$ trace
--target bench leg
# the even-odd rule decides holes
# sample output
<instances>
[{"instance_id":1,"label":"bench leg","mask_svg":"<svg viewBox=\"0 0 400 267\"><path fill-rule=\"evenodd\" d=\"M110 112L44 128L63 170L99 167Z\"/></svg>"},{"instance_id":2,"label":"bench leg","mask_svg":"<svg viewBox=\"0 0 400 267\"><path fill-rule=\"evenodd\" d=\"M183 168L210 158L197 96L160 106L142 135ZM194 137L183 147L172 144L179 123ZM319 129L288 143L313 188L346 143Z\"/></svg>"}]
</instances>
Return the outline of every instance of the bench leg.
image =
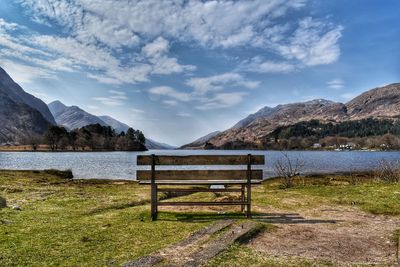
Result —
<instances>
[{"instance_id":1,"label":"bench leg","mask_svg":"<svg viewBox=\"0 0 400 267\"><path fill-rule=\"evenodd\" d=\"M245 185L241 185L241 202L245 202ZM241 212L244 212L245 208L245 205L241 205Z\"/></svg>"},{"instance_id":2,"label":"bench leg","mask_svg":"<svg viewBox=\"0 0 400 267\"><path fill-rule=\"evenodd\" d=\"M247 218L251 218L251 186L249 183L247 186L247 207L246 216Z\"/></svg>"},{"instance_id":3,"label":"bench leg","mask_svg":"<svg viewBox=\"0 0 400 267\"><path fill-rule=\"evenodd\" d=\"M157 185L153 184L151 186L151 220L153 220L153 221L157 219L157 213L158 209L157 204Z\"/></svg>"}]
</instances>

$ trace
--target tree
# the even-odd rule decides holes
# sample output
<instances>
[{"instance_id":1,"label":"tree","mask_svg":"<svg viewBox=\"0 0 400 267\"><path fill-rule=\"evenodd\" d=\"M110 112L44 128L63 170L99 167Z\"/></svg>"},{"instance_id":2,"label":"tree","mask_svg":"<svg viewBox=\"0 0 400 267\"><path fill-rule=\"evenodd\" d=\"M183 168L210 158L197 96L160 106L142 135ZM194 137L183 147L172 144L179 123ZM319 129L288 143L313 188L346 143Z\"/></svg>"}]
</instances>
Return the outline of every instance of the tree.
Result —
<instances>
[{"instance_id":1,"label":"tree","mask_svg":"<svg viewBox=\"0 0 400 267\"><path fill-rule=\"evenodd\" d=\"M53 151L58 149L58 147L60 140L64 137L68 136L68 133L64 127L54 126L50 126L48 130L45 135L45 139L47 143Z\"/></svg>"}]
</instances>

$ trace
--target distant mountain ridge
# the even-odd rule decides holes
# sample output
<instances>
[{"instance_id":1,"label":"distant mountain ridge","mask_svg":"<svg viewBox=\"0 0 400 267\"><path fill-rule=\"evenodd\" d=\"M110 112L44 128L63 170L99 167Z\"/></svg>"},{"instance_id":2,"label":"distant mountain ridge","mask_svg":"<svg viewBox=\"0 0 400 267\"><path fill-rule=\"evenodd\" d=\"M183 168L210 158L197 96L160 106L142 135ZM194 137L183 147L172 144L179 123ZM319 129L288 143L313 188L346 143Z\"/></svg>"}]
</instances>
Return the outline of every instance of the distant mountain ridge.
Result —
<instances>
[{"instance_id":1,"label":"distant mountain ridge","mask_svg":"<svg viewBox=\"0 0 400 267\"><path fill-rule=\"evenodd\" d=\"M215 131L201 137L190 143L186 144L180 147L183 149L188 148L195 148L203 146L212 138L216 136L222 132L219 131Z\"/></svg>"},{"instance_id":2,"label":"distant mountain ridge","mask_svg":"<svg viewBox=\"0 0 400 267\"><path fill-rule=\"evenodd\" d=\"M345 104L322 99L318 99L304 102L281 105L272 108L267 106L241 120L231 128L218 134L207 141L218 147L224 145L225 143L239 141L243 142L256 143L263 137L274 131L278 127L292 125L304 121L317 120L323 122L341 122L351 120L357 120L369 118L388 119L400 119L400 83L395 83L389 85L373 89L363 93L352 100Z\"/></svg>"},{"instance_id":3,"label":"distant mountain ridge","mask_svg":"<svg viewBox=\"0 0 400 267\"><path fill-rule=\"evenodd\" d=\"M105 115L101 116L97 116L89 113L82 109L77 106L66 106L61 102L57 100L48 104L49 108L53 115L58 125L63 126L70 130L83 127L92 124L99 124L105 126L109 126L116 130L118 133L125 132L130 128L130 126L115 119L110 116ZM176 148L167 144L160 143L151 139L146 138L146 147L149 149L171 149Z\"/></svg>"},{"instance_id":4,"label":"distant mountain ridge","mask_svg":"<svg viewBox=\"0 0 400 267\"><path fill-rule=\"evenodd\" d=\"M99 124L103 126L107 126L109 125L96 116L91 114L76 106L67 106L59 101L54 101L50 103L49 102L48 106L55 119L56 123L70 130L83 127L90 124Z\"/></svg>"},{"instance_id":5,"label":"distant mountain ridge","mask_svg":"<svg viewBox=\"0 0 400 267\"><path fill-rule=\"evenodd\" d=\"M126 124L119 121L109 116L105 115L103 116L98 116L98 118L108 125L115 129L119 133L123 131L125 134L130 127Z\"/></svg>"}]
</instances>

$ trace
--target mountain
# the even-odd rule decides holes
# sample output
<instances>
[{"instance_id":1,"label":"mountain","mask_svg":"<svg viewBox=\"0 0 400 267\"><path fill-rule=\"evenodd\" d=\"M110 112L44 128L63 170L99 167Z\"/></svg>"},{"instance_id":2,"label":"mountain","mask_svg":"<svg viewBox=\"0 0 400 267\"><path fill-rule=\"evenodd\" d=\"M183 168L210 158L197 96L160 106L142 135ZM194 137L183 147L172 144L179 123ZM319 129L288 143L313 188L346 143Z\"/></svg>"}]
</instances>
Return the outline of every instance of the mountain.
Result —
<instances>
[{"instance_id":1,"label":"mountain","mask_svg":"<svg viewBox=\"0 0 400 267\"><path fill-rule=\"evenodd\" d=\"M305 121L317 120L323 123L332 122L333 123L371 118L384 119L396 119L400 118L400 83L397 83L373 89L362 94L345 104L322 99L318 99L306 102L281 105L274 107L265 107L253 114L240 121L231 128L217 135L208 141L218 147L230 142L258 143L262 137L265 137L277 128L294 124Z\"/></svg>"},{"instance_id":2,"label":"mountain","mask_svg":"<svg viewBox=\"0 0 400 267\"><path fill-rule=\"evenodd\" d=\"M52 123L44 117L40 111L25 103L19 95L24 96L24 99L29 99L34 100L29 103L41 103L36 101L34 97L24 92L23 89L13 82L11 78L0 68L0 143L7 143L9 142L14 143L33 136L43 134ZM17 92L12 91L17 88Z\"/></svg>"},{"instance_id":3,"label":"mountain","mask_svg":"<svg viewBox=\"0 0 400 267\"><path fill-rule=\"evenodd\" d=\"M149 138L146 138L146 147L149 149L174 149L177 147L168 144L155 141Z\"/></svg>"},{"instance_id":4,"label":"mountain","mask_svg":"<svg viewBox=\"0 0 400 267\"><path fill-rule=\"evenodd\" d=\"M9 98L14 102L19 104L23 103L36 110L40 112L45 119L51 124L56 124L56 123L52 115L47 106L43 101L24 91L7 73L4 69L0 67L0 89L3 93L3 97L5 94Z\"/></svg>"},{"instance_id":5,"label":"mountain","mask_svg":"<svg viewBox=\"0 0 400 267\"><path fill-rule=\"evenodd\" d=\"M76 128L80 128L87 125L97 123L104 126L109 126L116 130L119 133L123 131L125 132L131 127L115 119L110 116L105 115L101 116L96 116L87 112L80 108L76 106L66 106L61 102L57 100L47 104L56 121L58 125L61 125L71 130ZM160 143L146 137L146 147L149 149L173 149L176 148L167 144Z\"/></svg>"},{"instance_id":6,"label":"mountain","mask_svg":"<svg viewBox=\"0 0 400 267\"><path fill-rule=\"evenodd\" d=\"M399 118L400 114L400 83L395 83L386 86L373 89L366 92L358 96L346 104L348 111L349 116L353 119L362 119L370 117L381 118L386 118L390 117L395 118Z\"/></svg>"},{"instance_id":7,"label":"mountain","mask_svg":"<svg viewBox=\"0 0 400 267\"><path fill-rule=\"evenodd\" d=\"M65 105L61 102L57 100L55 101L54 101L49 104L48 103L48 107L53 116L54 117L59 114L63 112L67 107L66 105Z\"/></svg>"},{"instance_id":8,"label":"mountain","mask_svg":"<svg viewBox=\"0 0 400 267\"><path fill-rule=\"evenodd\" d=\"M321 99L319 99L300 103L296 103L281 105L279 105L273 108L267 107L262 108L261 110L249 116L231 128L223 132L217 136L209 140L213 145L220 146L227 142L238 140L245 142L258 142L258 140L280 126L284 126L294 124L298 122L311 120L313 119L323 121L335 121L347 119L346 106L343 104Z\"/></svg>"},{"instance_id":9,"label":"mountain","mask_svg":"<svg viewBox=\"0 0 400 267\"><path fill-rule=\"evenodd\" d=\"M199 148L204 146L210 139L215 137L216 136L222 132L219 131L215 131L203 136L188 144L186 144L181 147L182 149L187 148Z\"/></svg>"},{"instance_id":10,"label":"mountain","mask_svg":"<svg viewBox=\"0 0 400 267\"><path fill-rule=\"evenodd\" d=\"M57 124L63 126L68 129L72 130L73 129L80 128L87 125L92 124L99 124L103 126L109 126L105 122L98 117L87 112L76 106L66 106L59 101L55 101L48 104L50 110L54 117Z\"/></svg>"},{"instance_id":11,"label":"mountain","mask_svg":"<svg viewBox=\"0 0 400 267\"><path fill-rule=\"evenodd\" d=\"M103 115L105 116L98 116L98 118L99 118L108 125L115 129L118 133L122 132L122 131L126 133L127 131L130 127L126 124L119 121L109 116Z\"/></svg>"}]
</instances>

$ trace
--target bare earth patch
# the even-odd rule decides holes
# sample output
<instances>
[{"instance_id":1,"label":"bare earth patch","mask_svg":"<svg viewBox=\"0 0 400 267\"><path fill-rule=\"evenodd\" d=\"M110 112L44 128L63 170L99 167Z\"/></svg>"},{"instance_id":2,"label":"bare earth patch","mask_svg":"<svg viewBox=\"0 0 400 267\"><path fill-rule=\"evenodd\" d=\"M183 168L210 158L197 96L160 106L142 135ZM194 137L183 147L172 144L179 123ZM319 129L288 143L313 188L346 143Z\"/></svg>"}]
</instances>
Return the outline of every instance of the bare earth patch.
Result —
<instances>
[{"instance_id":1,"label":"bare earth patch","mask_svg":"<svg viewBox=\"0 0 400 267\"><path fill-rule=\"evenodd\" d=\"M400 217L374 215L363 212L354 207L335 206L335 207L324 206L317 209L303 210L301 214L279 210L264 209L264 213L254 219L272 223L279 227L274 231L262 233L251 241L247 246L272 256L295 256L313 259L326 259L339 265L356 264L382 264L392 266L398 266L396 256L397 247L392 238L394 231L400 227ZM258 211L264 208L258 207Z\"/></svg>"}]
</instances>

